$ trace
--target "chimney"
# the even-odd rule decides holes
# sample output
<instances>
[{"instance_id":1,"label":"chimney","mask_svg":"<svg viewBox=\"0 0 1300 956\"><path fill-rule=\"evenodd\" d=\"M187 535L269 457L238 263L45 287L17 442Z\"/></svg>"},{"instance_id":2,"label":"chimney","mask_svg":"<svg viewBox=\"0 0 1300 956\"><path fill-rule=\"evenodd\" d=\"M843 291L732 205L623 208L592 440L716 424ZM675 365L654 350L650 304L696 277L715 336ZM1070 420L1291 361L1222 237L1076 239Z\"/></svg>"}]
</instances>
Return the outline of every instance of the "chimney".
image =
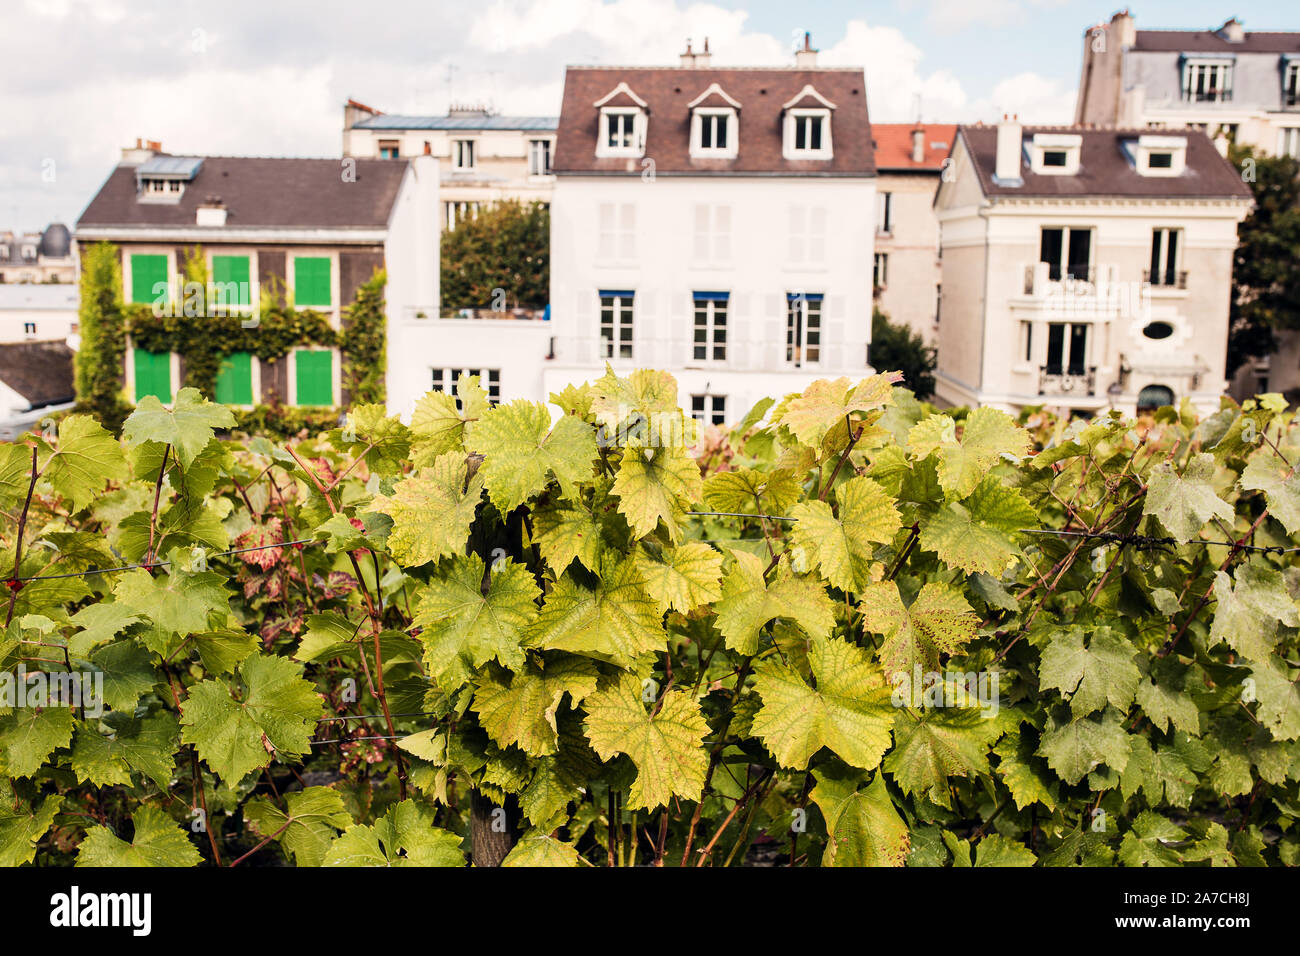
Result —
<instances>
[{"instance_id":1,"label":"chimney","mask_svg":"<svg viewBox=\"0 0 1300 956\"><path fill-rule=\"evenodd\" d=\"M810 33L805 32L802 47L796 50L795 55L795 68L815 68L817 65L817 50L811 47Z\"/></svg>"},{"instance_id":2,"label":"chimney","mask_svg":"<svg viewBox=\"0 0 1300 956\"><path fill-rule=\"evenodd\" d=\"M1016 115L1004 114L1002 120L997 127L997 137L995 171L995 181L1000 185L1018 186L1024 184L1021 173L1022 161L1022 126Z\"/></svg>"},{"instance_id":3,"label":"chimney","mask_svg":"<svg viewBox=\"0 0 1300 956\"><path fill-rule=\"evenodd\" d=\"M680 55L680 67L689 69L694 67L695 57L692 46L692 40L688 38L686 44L686 49L684 53Z\"/></svg>"},{"instance_id":4,"label":"chimney","mask_svg":"<svg viewBox=\"0 0 1300 956\"><path fill-rule=\"evenodd\" d=\"M1136 42L1136 27L1135 20L1127 8L1115 14L1112 18L1111 23L1114 28L1112 36L1120 49L1131 48Z\"/></svg>"},{"instance_id":5,"label":"chimney","mask_svg":"<svg viewBox=\"0 0 1300 956\"><path fill-rule=\"evenodd\" d=\"M1216 32L1221 38L1230 43L1240 43L1244 41L1244 29L1242 24L1235 16L1226 21Z\"/></svg>"},{"instance_id":6,"label":"chimney","mask_svg":"<svg viewBox=\"0 0 1300 956\"><path fill-rule=\"evenodd\" d=\"M921 163L924 159L925 146L924 145L925 132L923 127L918 126L912 130L912 151L911 158L914 163Z\"/></svg>"},{"instance_id":7,"label":"chimney","mask_svg":"<svg viewBox=\"0 0 1300 956\"><path fill-rule=\"evenodd\" d=\"M695 54L694 59L694 68L709 68L711 65L711 54L709 48L709 41L705 36L703 52Z\"/></svg>"},{"instance_id":8,"label":"chimney","mask_svg":"<svg viewBox=\"0 0 1300 956\"><path fill-rule=\"evenodd\" d=\"M139 165L152 157L154 153L161 151L161 144L151 141L147 142L141 138L136 138L134 146L129 146L122 149L122 157L120 161L122 165Z\"/></svg>"},{"instance_id":9,"label":"chimney","mask_svg":"<svg viewBox=\"0 0 1300 956\"><path fill-rule=\"evenodd\" d=\"M197 206L196 213L196 226L220 228L226 226L227 210L222 200L218 197L209 196Z\"/></svg>"}]
</instances>

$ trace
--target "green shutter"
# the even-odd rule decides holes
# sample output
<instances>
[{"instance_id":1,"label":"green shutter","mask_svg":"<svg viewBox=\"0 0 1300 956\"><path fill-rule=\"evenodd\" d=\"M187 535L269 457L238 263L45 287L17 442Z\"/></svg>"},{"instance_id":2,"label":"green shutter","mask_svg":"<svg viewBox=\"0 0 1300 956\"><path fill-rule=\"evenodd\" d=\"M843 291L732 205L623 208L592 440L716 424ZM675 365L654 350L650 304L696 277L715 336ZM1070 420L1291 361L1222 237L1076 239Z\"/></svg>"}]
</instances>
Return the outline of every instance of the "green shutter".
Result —
<instances>
[{"instance_id":1,"label":"green shutter","mask_svg":"<svg viewBox=\"0 0 1300 956\"><path fill-rule=\"evenodd\" d=\"M218 403L233 405L253 405L252 374L252 355L247 352L236 352L227 356L222 360L215 387L215 398Z\"/></svg>"},{"instance_id":2,"label":"green shutter","mask_svg":"<svg viewBox=\"0 0 1300 956\"><path fill-rule=\"evenodd\" d=\"M167 270L167 255L152 255L132 254L131 259L131 271L132 275L131 298L132 303L152 304L158 298L155 287L157 283L166 283L168 279Z\"/></svg>"},{"instance_id":3,"label":"green shutter","mask_svg":"<svg viewBox=\"0 0 1300 956\"><path fill-rule=\"evenodd\" d=\"M248 256L214 255L212 259L212 280L214 287L214 303L229 306L249 307L251 298L250 261Z\"/></svg>"},{"instance_id":4,"label":"green shutter","mask_svg":"<svg viewBox=\"0 0 1300 956\"><path fill-rule=\"evenodd\" d=\"M147 395L153 395L166 405L172 403L171 378L171 358L169 353L153 353L136 347L133 358L134 362L135 398L137 402Z\"/></svg>"},{"instance_id":5,"label":"green shutter","mask_svg":"<svg viewBox=\"0 0 1300 956\"><path fill-rule=\"evenodd\" d=\"M332 306L330 260L326 257L295 257L295 304L299 306Z\"/></svg>"},{"instance_id":6,"label":"green shutter","mask_svg":"<svg viewBox=\"0 0 1300 956\"><path fill-rule=\"evenodd\" d=\"M295 403L304 406L330 406L334 404L332 367L333 353L329 351L316 351L300 350L295 353L296 392Z\"/></svg>"}]
</instances>

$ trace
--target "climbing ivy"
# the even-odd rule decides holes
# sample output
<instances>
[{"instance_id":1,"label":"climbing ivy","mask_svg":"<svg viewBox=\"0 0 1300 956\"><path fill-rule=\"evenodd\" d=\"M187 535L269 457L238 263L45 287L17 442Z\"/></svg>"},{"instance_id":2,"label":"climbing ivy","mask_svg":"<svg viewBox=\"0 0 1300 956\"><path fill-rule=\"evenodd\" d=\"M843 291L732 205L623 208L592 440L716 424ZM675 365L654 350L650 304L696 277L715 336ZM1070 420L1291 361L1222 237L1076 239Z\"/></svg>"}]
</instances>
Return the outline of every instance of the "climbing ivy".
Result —
<instances>
[{"instance_id":1,"label":"climbing ivy","mask_svg":"<svg viewBox=\"0 0 1300 956\"><path fill-rule=\"evenodd\" d=\"M118 428L130 409L122 395L122 372L127 342L121 313L123 309L120 262L117 248L109 243L97 243L84 249L81 260L80 302L78 316L80 343L75 358L75 389L78 411L88 412L113 429Z\"/></svg>"}]
</instances>

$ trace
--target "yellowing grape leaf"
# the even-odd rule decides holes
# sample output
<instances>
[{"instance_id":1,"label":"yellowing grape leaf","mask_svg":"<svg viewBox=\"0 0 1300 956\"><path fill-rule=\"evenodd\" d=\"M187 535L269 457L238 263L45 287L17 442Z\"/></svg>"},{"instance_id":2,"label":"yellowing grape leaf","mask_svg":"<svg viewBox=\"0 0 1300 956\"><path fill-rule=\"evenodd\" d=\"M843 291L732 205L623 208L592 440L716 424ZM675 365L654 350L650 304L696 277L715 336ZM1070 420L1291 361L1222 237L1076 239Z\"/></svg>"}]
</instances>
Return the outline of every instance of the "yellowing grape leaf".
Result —
<instances>
[{"instance_id":1,"label":"yellowing grape leaf","mask_svg":"<svg viewBox=\"0 0 1300 956\"><path fill-rule=\"evenodd\" d=\"M522 672L511 674L491 669L478 681L473 704L482 726L501 748L516 745L530 756L538 757L556 754L558 747L557 711L566 692L570 695L572 705L576 706L597 689L598 671L593 661L579 657L566 656L547 661L544 669L530 663Z\"/></svg>"},{"instance_id":2,"label":"yellowing grape leaf","mask_svg":"<svg viewBox=\"0 0 1300 956\"><path fill-rule=\"evenodd\" d=\"M822 861L823 866L850 867L905 866L910 846L908 828L893 805L882 775L878 773L867 787L858 790L853 776L836 774L833 768L822 768L813 773L817 782L810 795L821 810L827 826L828 840Z\"/></svg>"},{"instance_id":3,"label":"yellowing grape leaf","mask_svg":"<svg viewBox=\"0 0 1300 956\"><path fill-rule=\"evenodd\" d=\"M963 502L948 502L922 528L920 543L922 548L936 553L944 563L970 573L983 572L999 577L1019 554L1019 530L1027 528L1032 529L1039 524L1038 513L1017 491L1001 486L995 477L989 477Z\"/></svg>"},{"instance_id":4,"label":"yellowing grape leaf","mask_svg":"<svg viewBox=\"0 0 1300 956\"><path fill-rule=\"evenodd\" d=\"M638 538L654 533L659 521L663 521L672 540L681 540L682 534L681 523L692 503L700 499L703 487L698 464L681 446L646 448L631 445L625 446L612 491L620 499L619 509Z\"/></svg>"},{"instance_id":5,"label":"yellowing grape leaf","mask_svg":"<svg viewBox=\"0 0 1300 956\"><path fill-rule=\"evenodd\" d=\"M390 496L377 495L367 510L386 514L394 520L388 543L392 556L408 568L463 552L468 531L480 499L483 483L482 472L476 473L466 486L467 466L463 453L449 452L438 457L433 464L398 482Z\"/></svg>"},{"instance_id":6,"label":"yellowing grape leaf","mask_svg":"<svg viewBox=\"0 0 1300 956\"><path fill-rule=\"evenodd\" d=\"M646 590L658 602L661 613L673 609L684 613L719 599L723 555L707 544L700 542L687 542L675 548L664 549L657 559L643 547L635 553L636 564L644 580Z\"/></svg>"},{"instance_id":7,"label":"yellowing grape leaf","mask_svg":"<svg viewBox=\"0 0 1300 956\"><path fill-rule=\"evenodd\" d=\"M552 429L550 413L542 403L519 400L490 408L485 412L467 441L469 448L486 456L480 470L490 499L503 516L545 489L551 476L557 481L564 498L577 499L576 483L590 477L592 460L596 454L595 436L591 427L575 416L561 416Z\"/></svg>"},{"instance_id":8,"label":"yellowing grape leaf","mask_svg":"<svg viewBox=\"0 0 1300 956\"><path fill-rule=\"evenodd\" d=\"M809 658L817 686L813 688L795 671L783 665L764 663L755 668L755 689L764 703L752 722L752 734L761 739L782 767L805 770L811 757L824 745L849 764L869 771L877 766L888 747L895 711L880 671L864 650L840 639L817 639L811 643Z\"/></svg>"},{"instance_id":9,"label":"yellowing grape leaf","mask_svg":"<svg viewBox=\"0 0 1300 956\"><path fill-rule=\"evenodd\" d=\"M412 414L410 428L412 439L412 461L417 469L432 464L439 456L452 451L460 452L464 450L464 440L489 406L487 393L480 387L478 377L462 374L455 386L455 394L441 391L430 391L419 399Z\"/></svg>"},{"instance_id":10,"label":"yellowing grape leaf","mask_svg":"<svg viewBox=\"0 0 1300 956\"><path fill-rule=\"evenodd\" d=\"M561 841L544 832L535 830L525 834L507 855L500 865L504 868L511 867L577 867L579 863L579 854L572 844Z\"/></svg>"},{"instance_id":11,"label":"yellowing grape leaf","mask_svg":"<svg viewBox=\"0 0 1300 956\"><path fill-rule=\"evenodd\" d=\"M1234 572L1235 581L1222 571L1216 572L1214 590L1217 606L1211 625L1210 642L1226 641L1232 648L1245 657L1255 661L1266 661L1274 651L1279 623L1291 628L1300 626L1300 617L1295 600L1289 594L1280 571L1253 563L1240 565Z\"/></svg>"},{"instance_id":12,"label":"yellowing grape leaf","mask_svg":"<svg viewBox=\"0 0 1300 956\"><path fill-rule=\"evenodd\" d=\"M979 708L927 709L918 715L900 708L894 727L895 746L884 759L883 767L905 794L923 793L936 805L951 808L948 780L951 776L975 777L989 773L988 748L1005 732L1005 725L998 720L986 718Z\"/></svg>"},{"instance_id":13,"label":"yellowing grape leaf","mask_svg":"<svg viewBox=\"0 0 1300 956\"><path fill-rule=\"evenodd\" d=\"M1029 453L1030 435L1004 412L990 407L980 407L973 411L965 421L960 439L956 438L954 421L946 415L930 415L912 428L907 438L913 456L919 459L938 451L938 473L940 485L951 496L964 499L979 486L993 466L1005 456L1015 462Z\"/></svg>"},{"instance_id":14,"label":"yellowing grape leaf","mask_svg":"<svg viewBox=\"0 0 1300 956\"><path fill-rule=\"evenodd\" d=\"M1240 476L1241 487L1246 490L1259 490L1265 493L1270 515L1277 519L1289 534L1293 535L1300 531L1300 472L1295 471L1278 457L1271 449L1265 449L1253 456Z\"/></svg>"},{"instance_id":15,"label":"yellowing grape leaf","mask_svg":"<svg viewBox=\"0 0 1300 956\"><path fill-rule=\"evenodd\" d=\"M330 431L330 442L351 458L363 457L371 472L384 475L399 474L411 448L411 431L395 416L387 416L385 405L377 404L355 405L347 414L346 427Z\"/></svg>"},{"instance_id":16,"label":"yellowing grape leaf","mask_svg":"<svg viewBox=\"0 0 1300 956\"><path fill-rule=\"evenodd\" d=\"M419 638L424 647L425 665L444 691L451 691L469 679L470 671L494 658L511 669L521 668L525 657L520 643L526 630L537 618L536 598L542 594L533 577L524 565L504 560L494 562L487 594L482 593L485 565L481 558L473 554L455 556L449 567L419 590L413 625L422 628Z\"/></svg>"},{"instance_id":17,"label":"yellowing grape leaf","mask_svg":"<svg viewBox=\"0 0 1300 956\"><path fill-rule=\"evenodd\" d=\"M855 384L846 377L830 380L817 380L810 384L802 394L785 402L778 423L787 428L803 444L819 450L823 440L831 430L842 424L848 416L882 408L893 402L892 385L902 380L902 373L891 372L871 376Z\"/></svg>"},{"instance_id":18,"label":"yellowing grape leaf","mask_svg":"<svg viewBox=\"0 0 1300 956\"><path fill-rule=\"evenodd\" d=\"M600 526L593 512L581 504L538 509L533 513L536 544L548 564L557 574L563 572L576 558L589 571L598 571L601 546Z\"/></svg>"},{"instance_id":19,"label":"yellowing grape leaf","mask_svg":"<svg viewBox=\"0 0 1300 956\"><path fill-rule=\"evenodd\" d=\"M625 378L617 376L607 362L605 376L591 384L590 408L598 423L612 436L627 426L630 420L641 419L652 424L661 416L676 422L681 416L677 400L677 382L669 372L643 369L634 370Z\"/></svg>"},{"instance_id":20,"label":"yellowing grape leaf","mask_svg":"<svg viewBox=\"0 0 1300 956\"><path fill-rule=\"evenodd\" d=\"M653 808L667 804L673 795L692 801L700 799L708 766L708 757L702 743L709 730L696 702L685 692L673 690L665 695L658 713L651 715L643 698L641 682L629 673L621 673L585 700L586 734L597 754L606 761L621 753L627 754L637 767L637 775L629 790L627 809Z\"/></svg>"},{"instance_id":21,"label":"yellowing grape leaf","mask_svg":"<svg viewBox=\"0 0 1300 956\"><path fill-rule=\"evenodd\" d=\"M876 544L889 543L900 526L900 519L892 500L882 487L869 478L855 477L837 487L838 517L824 501L812 500L796 505L789 514L798 520L794 528L794 542L820 569L822 576L833 585L845 591L861 592L870 581L869 567Z\"/></svg>"},{"instance_id":22,"label":"yellowing grape leaf","mask_svg":"<svg viewBox=\"0 0 1300 956\"><path fill-rule=\"evenodd\" d=\"M141 806L133 815L134 833L130 842L118 838L106 826L92 826L79 846L75 867L196 867L201 861L201 856L184 831L162 810Z\"/></svg>"},{"instance_id":23,"label":"yellowing grape leaf","mask_svg":"<svg viewBox=\"0 0 1300 956\"><path fill-rule=\"evenodd\" d=\"M1171 535L1181 541L1196 538L1206 523L1214 516L1231 523L1234 516L1233 508L1217 496L1212 486L1216 466L1213 456L1207 452L1194 455L1181 476L1175 473L1170 463L1162 463L1153 470L1148 480L1148 489L1144 497L1143 514L1155 516Z\"/></svg>"},{"instance_id":24,"label":"yellowing grape leaf","mask_svg":"<svg viewBox=\"0 0 1300 956\"><path fill-rule=\"evenodd\" d=\"M790 471L782 469L767 471L744 468L711 474L703 483L703 502L711 510L727 513L748 514L761 514L786 517L802 492L801 486Z\"/></svg>"},{"instance_id":25,"label":"yellowing grape leaf","mask_svg":"<svg viewBox=\"0 0 1300 956\"><path fill-rule=\"evenodd\" d=\"M924 585L911 606L904 606L897 584L893 581L883 581L870 586L862 592L860 607L864 615L863 624L866 629L883 635L885 639L880 651L881 663L886 672L904 671L910 674L916 666L926 673L938 669L940 653L957 653L974 635L980 620L958 589L934 581Z\"/></svg>"},{"instance_id":26,"label":"yellowing grape leaf","mask_svg":"<svg viewBox=\"0 0 1300 956\"><path fill-rule=\"evenodd\" d=\"M715 603L716 625L725 638L727 647L743 655L751 655L757 652L762 628L777 617L794 621L811 637L825 637L834 625L832 605L825 589L815 577L795 575L785 563L779 565L776 579L770 585L764 582L764 563L755 555L737 551L732 553L734 561L723 578L721 599Z\"/></svg>"}]
</instances>

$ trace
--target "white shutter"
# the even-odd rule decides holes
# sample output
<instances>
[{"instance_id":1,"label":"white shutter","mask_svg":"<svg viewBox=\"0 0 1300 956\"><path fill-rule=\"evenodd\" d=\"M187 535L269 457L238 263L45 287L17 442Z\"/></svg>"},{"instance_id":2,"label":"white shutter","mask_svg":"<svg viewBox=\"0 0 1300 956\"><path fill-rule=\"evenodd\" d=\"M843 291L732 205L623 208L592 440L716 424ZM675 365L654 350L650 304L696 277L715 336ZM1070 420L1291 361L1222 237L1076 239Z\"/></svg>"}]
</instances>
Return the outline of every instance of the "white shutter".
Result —
<instances>
[{"instance_id":1,"label":"white shutter","mask_svg":"<svg viewBox=\"0 0 1300 956\"><path fill-rule=\"evenodd\" d=\"M710 256L709 241L709 226L710 210L707 204L694 204L694 234L693 257L697 264L708 261Z\"/></svg>"},{"instance_id":2,"label":"white shutter","mask_svg":"<svg viewBox=\"0 0 1300 956\"><path fill-rule=\"evenodd\" d=\"M615 209L613 204L602 202L598 208L598 244L597 257L603 259L610 259L614 257L615 251Z\"/></svg>"},{"instance_id":3,"label":"white shutter","mask_svg":"<svg viewBox=\"0 0 1300 956\"><path fill-rule=\"evenodd\" d=\"M806 211L803 207L791 205L789 209L789 259L791 263L800 263L804 262L805 249Z\"/></svg>"},{"instance_id":4,"label":"white shutter","mask_svg":"<svg viewBox=\"0 0 1300 956\"><path fill-rule=\"evenodd\" d=\"M811 208L809 220L808 258L811 263L820 264L825 261L825 241L827 218L827 211L825 207L819 206Z\"/></svg>"},{"instance_id":5,"label":"white shutter","mask_svg":"<svg viewBox=\"0 0 1300 956\"><path fill-rule=\"evenodd\" d=\"M719 205L714 207L714 260L720 262L728 262L731 258L731 207L727 205Z\"/></svg>"},{"instance_id":6,"label":"white shutter","mask_svg":"<svg viewBox=\"0 0 1300 956\"><path fill-rule=\"evenodd\" d=\"M636 208L634 204L626 203L621 206L621 228L619 257L623 259L634 259L636 255Z\"/></svg>"}]
</instances>

